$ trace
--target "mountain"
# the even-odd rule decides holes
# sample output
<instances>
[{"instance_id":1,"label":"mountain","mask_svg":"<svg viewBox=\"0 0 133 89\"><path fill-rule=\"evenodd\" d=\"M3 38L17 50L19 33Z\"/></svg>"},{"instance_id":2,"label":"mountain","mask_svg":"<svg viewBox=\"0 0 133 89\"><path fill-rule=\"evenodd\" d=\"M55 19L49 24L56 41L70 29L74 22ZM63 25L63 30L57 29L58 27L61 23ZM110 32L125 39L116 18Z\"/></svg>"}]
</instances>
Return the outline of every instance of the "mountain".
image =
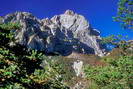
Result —
<instances>
[{"instance_id":1,"label":"mountain","mask_svg":"<svg viewBox=\"0 0 133 89\"><path fill-rule=\"evenodd\" d=\"M43 19L39 19L34 16L30 13L26 12L18 12L6 15L2 19L4 23L12 22L16 22L20 24L21 25L21 29L11 31L15 32L15 36L16 42L18 42L20 44L25 45L29 48L35 49L39 50L44 51L47 53L54 53L56 52L62 55L68 55L74 52L86 54L94 54L99 56L103 56L105 53L105 47L101 44L100 43L101 40L100 33L98 30L92 28L90 24L85 18L85 17L74 12L70 10L67 10L64 14L58 15L55 16L50 19L47 18Z\"/></svg>"}]
</instances>

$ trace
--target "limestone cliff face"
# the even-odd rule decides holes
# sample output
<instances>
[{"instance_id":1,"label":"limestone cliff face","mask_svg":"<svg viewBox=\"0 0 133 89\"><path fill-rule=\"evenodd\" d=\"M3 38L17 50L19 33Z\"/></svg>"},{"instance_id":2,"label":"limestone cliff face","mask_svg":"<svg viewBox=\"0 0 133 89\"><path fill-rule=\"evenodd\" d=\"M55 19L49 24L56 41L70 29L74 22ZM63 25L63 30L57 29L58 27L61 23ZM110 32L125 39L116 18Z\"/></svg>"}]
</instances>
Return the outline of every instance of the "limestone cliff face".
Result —
<instances>
[{"instance_id":1,"label":"limestone cliff face","mask_svg":"<svg viewBox=\"0 0 133 89\"><path fill-rule=\"evenodd\" d=\"M100 37L100 32L97 30L92 28L85 18L81 15L79 15L70 10L68 10L63 14L54 16L53 18L49 19L48 18L40 20L31 14L26 12L18 12L11 14L9 14L5 16L3 21L4 23L13 22L18 22L22 25L21 29L17 30L13 30L15 33L15 37L17 42L23 45L26 45L27 47L39 50L42 50L48 53L58 52L59 53L63 55L67 55L74 51L75 52L87 54L95 54L101 56L105 55L104 54L104 49L103 49L101 44L100 43L101 38Z\"/></svg>"}]
</instances>

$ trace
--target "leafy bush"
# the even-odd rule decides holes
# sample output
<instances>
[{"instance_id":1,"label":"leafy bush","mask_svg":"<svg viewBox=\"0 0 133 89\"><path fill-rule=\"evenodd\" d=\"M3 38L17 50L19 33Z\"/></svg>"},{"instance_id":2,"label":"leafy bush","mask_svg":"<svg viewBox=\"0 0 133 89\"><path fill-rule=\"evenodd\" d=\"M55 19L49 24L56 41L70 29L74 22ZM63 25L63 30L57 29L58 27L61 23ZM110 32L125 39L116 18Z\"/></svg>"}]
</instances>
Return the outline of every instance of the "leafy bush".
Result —
<instances>
[{"instance_id":1,"label":"leafy bush","mask_svg":"<svg viewBox=\"0 0 133 89\"><path fill-rule=\"evenodd\" d=\"M119 0L118 5L118 11L117 16L113 19L116 21L121 22L122 26L126 29L131 29L132 31L133 27L133 8L132 10L133 6L133 0Z\"/></svg>"},{"instance_id":2,"label":"leafy bush","mask_svg":"<svg viewBox=\"0 0 133 89\"><path fill-rule=\"evenodd\" d=\"M11 22L4 24L0 24L0 28L6 30L18 29L22 26L18 23L12 23Z\"/></svg>"},{"instance_id":3,"label":"leafy bush","mask_svg":"<svg viewBox=\"0 0 133 89\"><path fill-rule=\"evenodd\" d=\"M128 46L125 40L127 37L126 35L126 37L121 35L116 35L118 36L114 35L110 35L112 36L104 37L102 39L101 44L104 44L116 47L120 48L124 48L128 47Z\"/></svg>"},{"instance_id":4,"label":"leafy bush","mask_svg":"<svg viewBox=\"0 0 133 89\"><path fill-rule=\"evenodd\" d=\"M97 86L97 89L131 89L133 87L132 83L133 81L132 76L133 78L133 57L129 56L131 57L127 56L122 56L118 59L113 59L109 58L103 59L110 64L106 65L108 66L103 67L97 66L99 67L87 66L85 68L86 77L89 79L91 79L94 84L91 85L93 86L90 86L90 89L91 89L91 87L95 87L93 85Z\"/></svg>"},{"instance_id":5,"label":"leafy bush","mask_svg":"<svg viewBox=\"0 0 133 89\"><path fill-rule=\"evenodd\" d=\"M49 57L45 56L43 52L41 52L34 50L30 50L27 48L23 46L16 43L14 46L10 46L9 43L15 40L14 39L13 33L10 32L12 31L10 30L19 28L18 24L12 23L9 23L5 24L0 24L0 42L1 40L0 47L0 89L40 89L67 89L66 85L63 84L61 74L62 70L60 70L61 66L56 64L56 62L52 59L48 61ZM42 67L41 64L45 59L46 63L45 67Z\"/></svg>"}]
</instances>

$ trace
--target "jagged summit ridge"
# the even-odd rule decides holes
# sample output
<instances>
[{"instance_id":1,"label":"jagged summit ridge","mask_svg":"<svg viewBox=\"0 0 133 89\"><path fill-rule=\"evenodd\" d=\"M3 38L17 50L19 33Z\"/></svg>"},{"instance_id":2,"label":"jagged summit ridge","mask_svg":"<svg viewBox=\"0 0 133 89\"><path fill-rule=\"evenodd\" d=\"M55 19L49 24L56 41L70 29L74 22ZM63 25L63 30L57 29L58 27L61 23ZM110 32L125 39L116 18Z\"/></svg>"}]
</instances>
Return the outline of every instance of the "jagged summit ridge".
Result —
<instances>
[{"instance_id":1,"label":"jagged summit ridge","mask_svg":"<svg viewBox=\"0 0 133 89\"><path fill-rule=\"evenodd\" d=\"M39 50L42 50L48 53L58 52L59 53L63 55L67 55L74 51L75 52L77 52L87 54L95 54L101 56L105 55L104 54L104 50L102 47L102 46L99 41L101 40L100 36L100 32L95 29L93 29L85 18L85 17L74 12L70 10L67 10L64 14L58 15L55 16L50 19L46 18L41 20L37 18L30 13L26 12L18 12L11 14L6 15L3 20L4 23L11 22L19 22L22 26L22 28L18 30L15 30L15 37L18 43L23 44L21 45L26 45L27 47Z\"/></svg>"}]
</instances>

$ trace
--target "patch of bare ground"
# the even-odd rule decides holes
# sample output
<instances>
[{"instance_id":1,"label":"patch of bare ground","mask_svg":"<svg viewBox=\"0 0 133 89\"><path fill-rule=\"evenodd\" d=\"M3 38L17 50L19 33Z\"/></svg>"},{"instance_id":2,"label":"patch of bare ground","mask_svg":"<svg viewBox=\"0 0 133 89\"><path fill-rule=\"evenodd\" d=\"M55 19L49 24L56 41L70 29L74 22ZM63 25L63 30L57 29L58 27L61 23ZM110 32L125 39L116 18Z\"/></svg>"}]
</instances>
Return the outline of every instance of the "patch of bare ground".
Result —
<instances>
[{"instance_id":1,"label":"patch of bare ground","mask_svg":"<svg viewBox=\"0 0 133 89\"><path fill-rule=\"evenodd\" d=\"M71 52L73 53L63 58L67 58L67 60L69 60L74 61L79 60L83 61L84 65L89 64L93 66L104 66L107 64L104 62L100 60L102 59L98 56L93 54L80 54L82 53Z\"/></svg>"}]
</instances>

